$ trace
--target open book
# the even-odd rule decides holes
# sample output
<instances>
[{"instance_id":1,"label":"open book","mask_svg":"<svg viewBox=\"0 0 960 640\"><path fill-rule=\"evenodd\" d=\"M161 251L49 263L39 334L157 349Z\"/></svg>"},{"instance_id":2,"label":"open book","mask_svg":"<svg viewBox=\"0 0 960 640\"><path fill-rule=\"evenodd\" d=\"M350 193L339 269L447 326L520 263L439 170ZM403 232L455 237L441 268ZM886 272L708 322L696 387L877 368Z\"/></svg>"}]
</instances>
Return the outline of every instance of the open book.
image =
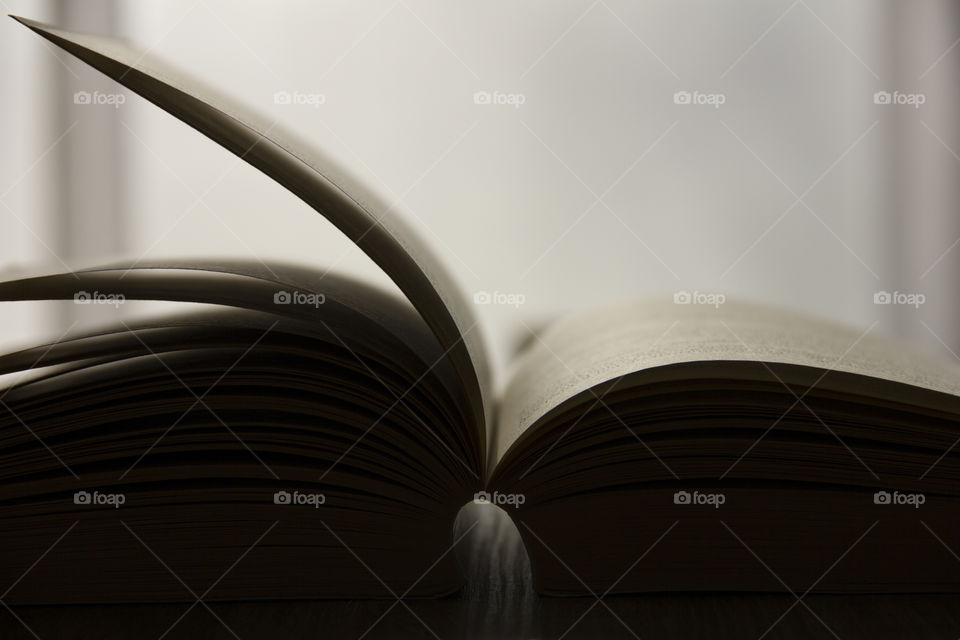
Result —
<instances>
[{"instance_id":1,"label":"open book","mask_svg":"<svg viewBox=\"0 0 960 640\"><path fill-rule=\"evenodd\" d=\"M213 600L449 594L463 582L451 550L468 526L457 515L471 501L498 505L514 519L527 547L538 591L547 594L704 590L885 592L957 590L960 576L949 549L960 549L960 365L923 358L892 342L812 318L747 304L702 305L681 296L598 309L555 321L518 354L503 397L496 397L472 306L425 244L379 199L320 153L301 149L237 105L228 105L117 40L71 33L17 17L37 33L183 121L271 177L337 226L399 285L405 300L345 277L304 267L212 262L121 265L0 282L0 301L134 299L210 303L221 308L111 327L0 356L0 374L33 373L0 392L0 555L7 602L111 602L192 600L190 588Z\"/></svg>"}]
</instances>

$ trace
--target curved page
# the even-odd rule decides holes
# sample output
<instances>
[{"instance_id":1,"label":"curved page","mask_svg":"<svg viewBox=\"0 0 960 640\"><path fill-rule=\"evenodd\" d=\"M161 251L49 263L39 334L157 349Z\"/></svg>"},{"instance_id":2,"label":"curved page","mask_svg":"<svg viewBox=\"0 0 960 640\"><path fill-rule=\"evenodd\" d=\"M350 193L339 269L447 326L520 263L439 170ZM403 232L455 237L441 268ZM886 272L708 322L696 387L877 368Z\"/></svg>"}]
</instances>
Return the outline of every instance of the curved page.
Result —
<instances>
[{"instance_id":1,"label":"curved page","mask_svg":"<svg viewBox=\"0 0 960 640\"><path fill-rule=\"evenodd\" d=\"M162 67L135 48L117 39L69 32L23 18L12 16L24 25L197 130L275 180L337 226L394 281L420 313L447 352L470 401L470 413L481 432L481 442L486 442L491 402L490 375L485 351L470 304L423 240L390 211L390 205L354 181L327 156L292 144L289 137L277 133L278 128L241 106L229 104L221 95L211 99L212 90L187 79L182 71Z\"/></svg>"}]
</instances>

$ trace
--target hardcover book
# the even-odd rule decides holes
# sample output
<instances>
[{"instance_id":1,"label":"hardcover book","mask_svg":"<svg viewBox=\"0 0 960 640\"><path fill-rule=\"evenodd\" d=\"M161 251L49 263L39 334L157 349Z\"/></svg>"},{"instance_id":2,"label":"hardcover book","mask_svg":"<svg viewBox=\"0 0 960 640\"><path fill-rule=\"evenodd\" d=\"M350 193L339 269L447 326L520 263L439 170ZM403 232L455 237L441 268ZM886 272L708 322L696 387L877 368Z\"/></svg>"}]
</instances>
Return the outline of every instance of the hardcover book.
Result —
<instances>
[{"instance_id":1,"label":"hardcover book","mask_svg":"<svg viewBox=\"0 0 960 640\"><path fill-rule=\"evenodd\" d=\"M399 286L403 299L344 275L306 266L214 261L116 264L73 272L37 274L0 283L0 301L159 300L216 305L80 333L0 356L0 374L30 374L0 391L0 563L10 603L194 601L190 589L206 590L207 600L236 600L445 595L462 585L454 547L471 527L461 507L475 501L506 510L523 538L539 592L558 595L668 591L782 591L784 582L800 592L956 592L960 575L947 547L960 548L960 365L929 359L895 342L792 312L744 303L694 304L685 294L583 311L551 322L517 354L503 392L497 394L469 292L462 291L422 239L380 197L323 154L266 125L262 119L119 40L73 33L17 17L34 32L115 80L263 172L333 223Z\"/></svg>"}]
</instances>

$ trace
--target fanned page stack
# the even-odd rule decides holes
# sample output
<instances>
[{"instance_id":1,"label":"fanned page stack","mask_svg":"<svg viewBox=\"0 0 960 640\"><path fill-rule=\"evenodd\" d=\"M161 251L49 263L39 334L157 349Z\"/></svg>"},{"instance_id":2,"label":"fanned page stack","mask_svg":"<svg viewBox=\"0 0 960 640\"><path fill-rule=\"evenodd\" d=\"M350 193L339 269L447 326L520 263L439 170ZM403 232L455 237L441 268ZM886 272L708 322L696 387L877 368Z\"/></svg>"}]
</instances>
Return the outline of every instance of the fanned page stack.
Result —
<instances>
[{"instance_id":1,"label":"fanned page stack","mask_svg":"<svg viewBox=\"0 0 960 640\"><path fill-rule=\"evenodd\" d=\"M856 592L957 591L960 575L947 547L960 548L960 368L953 362L928 361L892 342L789 312L730 302L719 307L652 300L597 310L556 321L519 354L503 396L495 398L471 302L418 238L379 200L323 156L271 140L253 114L220 102L116 40L66 32L18 17L21 23L189 125L268 175L332 222L396 282L405 300L342 276L301 267L212 262L122 265L0 282L0 301L73 299L83 291L135 299L209 303L221 309L116 326L0 356L0 374L37 372L0 392L0 583L16 585L3 597L10 603L146 602L195 599L166 567L193 588L211 586L205 600L389 596L384 584L397 594L437 596L454 592L463 583L451 548L461 537L457 513L471 501L495 503L513 517L528 549L537 590L545 594L670 591L783 591Z\"/></svg>"}]
</instances>

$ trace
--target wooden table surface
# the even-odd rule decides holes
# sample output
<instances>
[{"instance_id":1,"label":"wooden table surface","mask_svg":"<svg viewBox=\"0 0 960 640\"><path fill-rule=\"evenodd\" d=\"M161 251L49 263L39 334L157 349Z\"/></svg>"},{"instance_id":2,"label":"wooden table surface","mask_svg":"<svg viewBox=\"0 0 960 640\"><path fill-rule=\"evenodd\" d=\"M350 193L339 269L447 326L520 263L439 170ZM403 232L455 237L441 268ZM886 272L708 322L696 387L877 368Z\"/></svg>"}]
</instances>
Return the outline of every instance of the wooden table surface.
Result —
<instances>
[{"instance_id":1,"label":"wooden table surface","mask_svg":"<svg viewBox=\"0 0 960 640\"><path fill-rule=\"evenodd\" d=\"M439 638L445 640L500 638L611 638L794 639L906 638L948 640L960 639L960 594L857 596L808 595L800 602L791 594L674 594L631 596L540 598L532 591L529 565L514 524L494 507L471 507L464 515L479 522L455 549L467 572L467 583L461 594L438 600L386 600L188 604L15 607L0 611L0 638L140 638L157 639L238 638L245 640L292 638L374 639L383 638Z\"/></svg>"}]
</instances>

